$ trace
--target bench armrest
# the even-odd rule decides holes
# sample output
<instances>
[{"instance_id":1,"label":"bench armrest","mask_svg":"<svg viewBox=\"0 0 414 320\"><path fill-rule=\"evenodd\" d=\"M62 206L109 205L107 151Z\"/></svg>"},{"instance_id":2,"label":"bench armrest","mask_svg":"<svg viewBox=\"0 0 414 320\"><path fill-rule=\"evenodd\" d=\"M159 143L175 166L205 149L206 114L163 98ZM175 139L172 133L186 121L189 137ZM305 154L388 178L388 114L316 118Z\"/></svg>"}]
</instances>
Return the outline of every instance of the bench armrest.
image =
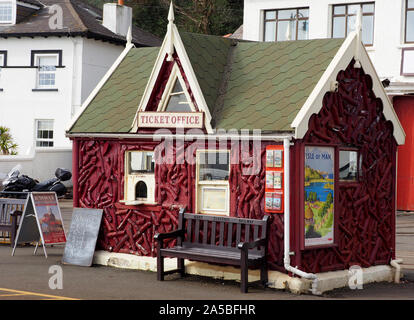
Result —
<instances>
[{"instance_id":1,"label":"bench armrest","mask_svg":"<svg viewBox=\"0 0 414 320\"><path fill-rule=\"evenodd\" d=\"M157 241L161 241L165 239L181 237L182 238L184 237L185 231L182 229L178 229L167 233L157 233L154 237L155 240Z\"/></svg>"},{"instance_id":2,"label":"bench armrest","mask_svg":"<svg viewBox=\"0 0 414 320\"><path fill-rule=\"evenodd\" d=\"M265 238L259 238L254 241L250 242L242 242L238 244L238 248L241 250L245 250L252 249L259 246L263 246L267 245L267 239Z\"/></svg>"}]
</instances>

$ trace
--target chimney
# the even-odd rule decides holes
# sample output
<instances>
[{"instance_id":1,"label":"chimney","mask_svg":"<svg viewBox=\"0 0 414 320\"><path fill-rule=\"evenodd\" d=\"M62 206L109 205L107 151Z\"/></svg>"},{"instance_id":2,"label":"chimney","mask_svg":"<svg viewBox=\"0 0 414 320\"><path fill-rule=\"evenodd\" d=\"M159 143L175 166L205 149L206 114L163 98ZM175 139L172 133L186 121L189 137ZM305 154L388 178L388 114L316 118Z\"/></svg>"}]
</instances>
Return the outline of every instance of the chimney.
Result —
<instances>
[{"instance_id":1,"label":"chimney","mask_svg":"<svg viewBox=\"0 0 414 320\"><path fill-rule=\"evenodd\" d=\"M105 3L103 9L103 26L115 33L122 36L127 37L128 30L132 23L132 8L124 5L124 0L118 0L118 3Z\"/></svg>"}]
</instances>

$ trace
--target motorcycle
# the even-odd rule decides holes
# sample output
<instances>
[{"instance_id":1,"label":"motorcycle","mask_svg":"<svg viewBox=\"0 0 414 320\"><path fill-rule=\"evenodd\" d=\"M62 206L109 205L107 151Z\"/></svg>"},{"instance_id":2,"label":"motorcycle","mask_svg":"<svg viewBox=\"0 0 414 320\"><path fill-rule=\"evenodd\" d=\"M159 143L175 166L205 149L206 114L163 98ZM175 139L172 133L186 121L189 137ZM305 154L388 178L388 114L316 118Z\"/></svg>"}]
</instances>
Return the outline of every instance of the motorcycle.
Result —
<instances>
[{"instance_id":1,"label":"motorcycle","mask_svg":"<svg viewBox=\"0 0 414 320\"><path fill-rule=\"evenodd\" d=\"M3 187L3 192L56 192L58 198L64 197L67 192L65 185L61 182L69 180L73 176L69 170L61 168L57 168L55 172L55 177L41 182L30 177L26 175L20 175L21 166L17 164L9 173L6 178L2 183Z\"/></svg>"}]
</instances>

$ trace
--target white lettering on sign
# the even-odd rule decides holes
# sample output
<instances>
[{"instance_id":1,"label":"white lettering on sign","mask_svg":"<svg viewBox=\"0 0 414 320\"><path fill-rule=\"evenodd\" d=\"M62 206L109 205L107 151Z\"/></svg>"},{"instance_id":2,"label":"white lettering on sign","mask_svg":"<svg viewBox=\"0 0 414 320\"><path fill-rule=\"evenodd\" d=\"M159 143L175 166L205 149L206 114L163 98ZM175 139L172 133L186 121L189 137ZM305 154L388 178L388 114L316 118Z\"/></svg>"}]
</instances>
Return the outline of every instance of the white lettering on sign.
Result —
<instances>
[{"instance_id":1,"label":"white lettering on sign","mask_svg":"<svg viewBox=\"0 0 414 320\"><path fill-rule=\"evenodd\" d=\"M172 128L176 127L189 128L203 128L203 113L199 112L189 113L184 113L176 112L172 113L162 112L138 112L138 127L153 128Z\"/></svg>"}]
</instances>

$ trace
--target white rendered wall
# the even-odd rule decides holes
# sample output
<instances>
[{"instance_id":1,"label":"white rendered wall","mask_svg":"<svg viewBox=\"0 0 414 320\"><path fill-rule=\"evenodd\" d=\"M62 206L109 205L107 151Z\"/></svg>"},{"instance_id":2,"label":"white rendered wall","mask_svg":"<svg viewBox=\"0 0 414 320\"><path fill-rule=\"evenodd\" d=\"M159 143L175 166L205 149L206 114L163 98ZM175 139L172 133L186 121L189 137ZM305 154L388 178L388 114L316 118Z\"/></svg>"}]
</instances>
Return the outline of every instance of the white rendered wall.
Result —
<instances>
[{"instance_id":1,"label":"white rendered wall","mask_svg":"<svg viewBox=\"0 0 414 320\"><path fill-rule=\"evenodd\" d=\"M374 43L372 47L366 47L378 73L381 78L387 78L394 82L414 82L414 77L405 77L400 75L401 61L401 48L406 47L414 47L414 44L404 45L405 7L405 0L375 0L375 6L374 31ZM303 7L309 7L309 39L327 38L331 37L332 5L339 4L369 2L373 2L374 0L261 0L244 0L244 7L243 38L247 40L259 41L263 41L263 11L270 9L277 9Z\"/></svg>"},{"instance_id":2,"label":"white rendered wall","mask_svg":"<svg viewBox=\"0 0 414 320\"><path fill-rule=\"evenodd\" d=\"M30 66L31 50L62 50L62 62L63 68L56 68L56 84L57 92L47 91L32 91L36 86L37 68L2 68L0 78L0 105L0 125L9 127L14 140L18 145L18 154L23 155L31 153L35 145L35 119L54 119L54 148L71 148L71 141L65 137L65 131L66 125L105 73L123 50L123 46L95 40L78 37L74 38L57 38L52 37L44 38L16 38L0 39L0 51L7 50L7 66Z\"/></svg>"}]
</instances>

